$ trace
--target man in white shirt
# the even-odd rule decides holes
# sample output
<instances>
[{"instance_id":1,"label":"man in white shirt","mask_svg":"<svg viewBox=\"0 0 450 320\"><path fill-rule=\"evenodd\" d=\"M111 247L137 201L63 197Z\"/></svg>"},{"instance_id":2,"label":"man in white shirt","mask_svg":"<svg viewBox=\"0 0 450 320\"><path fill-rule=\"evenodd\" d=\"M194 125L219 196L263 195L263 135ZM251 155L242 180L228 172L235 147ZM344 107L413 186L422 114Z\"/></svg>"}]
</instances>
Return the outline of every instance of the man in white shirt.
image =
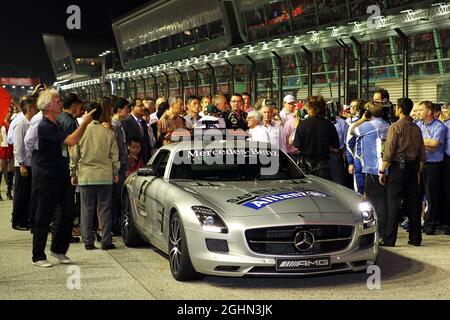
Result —
<instances>
[{"instance_id":1,"label":"man in white shirt","mask_svg":"<svg viewBox=\"0 0 450 320\"><path fill-rule=\"evenodd\" d=\"M248 141L262 142L266 143L270 143L270 140L268 132L265 127L261 124L263 119L263 117L260 112L256 111L252 111L248 113L247 117L247 121L249 129L248 133L249 133L250 137Z\"/></svg>"},{"instance_id":2,"label":"man in white shirt","mask_svg":"<svg viewBox=\"0 0 450 320\"><path fill-rule=\"evenodd\" d=\"M12 145L14 142L14 130L15 128L18 124L20 122L24 119L24 115L21 111L20 114L15 115L10 125L8 132L8 139L6 140L9 142L7 143Z\"/></svg>"},{"instance_id":3,"label":"man in white shirt","mask_svg":"<svg viewBox=\"0 0 450 320\"><path fill-rule=\"evenodd\" d=\"M31 159L26 157L24 142L24 138L29 126L31 118L38 112L38 110L35 99L28 98L21 101L21 109L24 116L15 128L14 139L15 175L15 191L13 204L12 225L13 229L21 231L28 230L30 213L31 187Z\"/></svg>"},{"instance_id":4,"label":"man in white shirt","mask_svg":"<svg viewBox=\"0 0 450 320\"><path fill-rule=\"evenodd\" d=\"M260 111L263 116L263 124L266 129L268 133L270 142L272 146L277 147L287 153L286 145L287 147L285 135L283 131L283 127L273 122L273 113L271 108L267 106L263 106Z\"/></svg>"}]
</instances>

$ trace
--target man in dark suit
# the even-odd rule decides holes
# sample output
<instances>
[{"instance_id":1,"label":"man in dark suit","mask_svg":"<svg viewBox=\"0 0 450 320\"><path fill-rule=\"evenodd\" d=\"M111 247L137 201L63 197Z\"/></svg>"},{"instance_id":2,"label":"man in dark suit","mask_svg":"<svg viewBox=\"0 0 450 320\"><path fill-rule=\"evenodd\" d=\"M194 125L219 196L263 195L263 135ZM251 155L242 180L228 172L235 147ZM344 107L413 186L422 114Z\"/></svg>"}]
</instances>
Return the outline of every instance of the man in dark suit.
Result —
<instances>
[{"instance_id":1,"label":"man in dark suit","mask_svg":"<svg viewBox=\"0 0 450 320\"><path fill-rule=\"evenodd\" d=\"M131 113L123 120L121 122L126 135L127 145L131 138L136 138L140 140L142 148L141 151L141 156L146 164L150 158L151 152L151 146L148 128L148 126L144 119L143 121L144 109L144 104L131 104Z\"/></svg>"}]
</instances>

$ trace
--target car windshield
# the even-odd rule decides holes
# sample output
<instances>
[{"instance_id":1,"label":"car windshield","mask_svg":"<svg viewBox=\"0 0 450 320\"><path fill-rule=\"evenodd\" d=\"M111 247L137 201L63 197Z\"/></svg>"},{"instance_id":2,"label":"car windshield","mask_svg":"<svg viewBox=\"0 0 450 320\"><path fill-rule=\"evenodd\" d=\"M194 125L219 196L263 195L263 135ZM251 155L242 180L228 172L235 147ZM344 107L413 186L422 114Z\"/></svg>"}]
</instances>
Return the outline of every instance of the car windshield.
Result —
<instances>
[{"instance_id":1,"label":"car windshield","mask_svg":"<svg viewBox=\"0 0 450 320\"><path fill-rule=\"evenodd\" d=\"M230 181L269 180L303 179L304 175L295 164L285 153L278 151L246 149L215 149L211 150L199 150L183 151L178 153L174 160L171 172L170 179L178 180Z\"/></svg>"}]
</instances>

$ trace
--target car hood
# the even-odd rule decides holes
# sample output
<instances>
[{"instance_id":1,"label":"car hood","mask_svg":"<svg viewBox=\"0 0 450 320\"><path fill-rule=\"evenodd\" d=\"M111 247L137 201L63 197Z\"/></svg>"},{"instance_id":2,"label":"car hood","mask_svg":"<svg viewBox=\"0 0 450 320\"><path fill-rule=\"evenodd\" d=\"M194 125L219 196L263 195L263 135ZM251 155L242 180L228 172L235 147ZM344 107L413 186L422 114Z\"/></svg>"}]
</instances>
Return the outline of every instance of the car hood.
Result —
<instances>
[{"instance_id":1,"label":"car hood","mask_svg":"<svg viewBox=\"0 0 450 320\"><path fill-rule=\"evenodd\" d=\"M313 213L351 213L351 209L348 204L342 196L327 184L310 179L305 179L301 180L261 181L254 181L210 182L203 181L175 182L179 187L190 193L198 199L200 204L209 205L213 205L219 208L224 212L232 216L246 216L272 214Z\"/></svg>"}]
</instances>

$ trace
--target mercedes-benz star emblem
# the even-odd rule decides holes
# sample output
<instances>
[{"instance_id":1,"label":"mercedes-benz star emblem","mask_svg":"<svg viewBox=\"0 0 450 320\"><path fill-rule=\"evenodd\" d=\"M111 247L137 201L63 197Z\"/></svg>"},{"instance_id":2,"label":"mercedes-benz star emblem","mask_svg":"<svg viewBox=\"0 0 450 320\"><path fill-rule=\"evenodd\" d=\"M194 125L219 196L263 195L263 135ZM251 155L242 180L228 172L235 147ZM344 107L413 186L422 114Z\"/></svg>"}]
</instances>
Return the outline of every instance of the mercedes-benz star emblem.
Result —
<instances>
[{"instance_id":1,"label":"mercedes-benz star emblem","mask_svg":"<svg viewBox=\"0 0 450 320\"><path fill-rule=\"evenodd\" d=\"M315 240L314 235L309 231L301 231L297 233L295 237L294 244L297 249L302 252L305 252L313 248Z\"/></svg>"}]
</instances>

